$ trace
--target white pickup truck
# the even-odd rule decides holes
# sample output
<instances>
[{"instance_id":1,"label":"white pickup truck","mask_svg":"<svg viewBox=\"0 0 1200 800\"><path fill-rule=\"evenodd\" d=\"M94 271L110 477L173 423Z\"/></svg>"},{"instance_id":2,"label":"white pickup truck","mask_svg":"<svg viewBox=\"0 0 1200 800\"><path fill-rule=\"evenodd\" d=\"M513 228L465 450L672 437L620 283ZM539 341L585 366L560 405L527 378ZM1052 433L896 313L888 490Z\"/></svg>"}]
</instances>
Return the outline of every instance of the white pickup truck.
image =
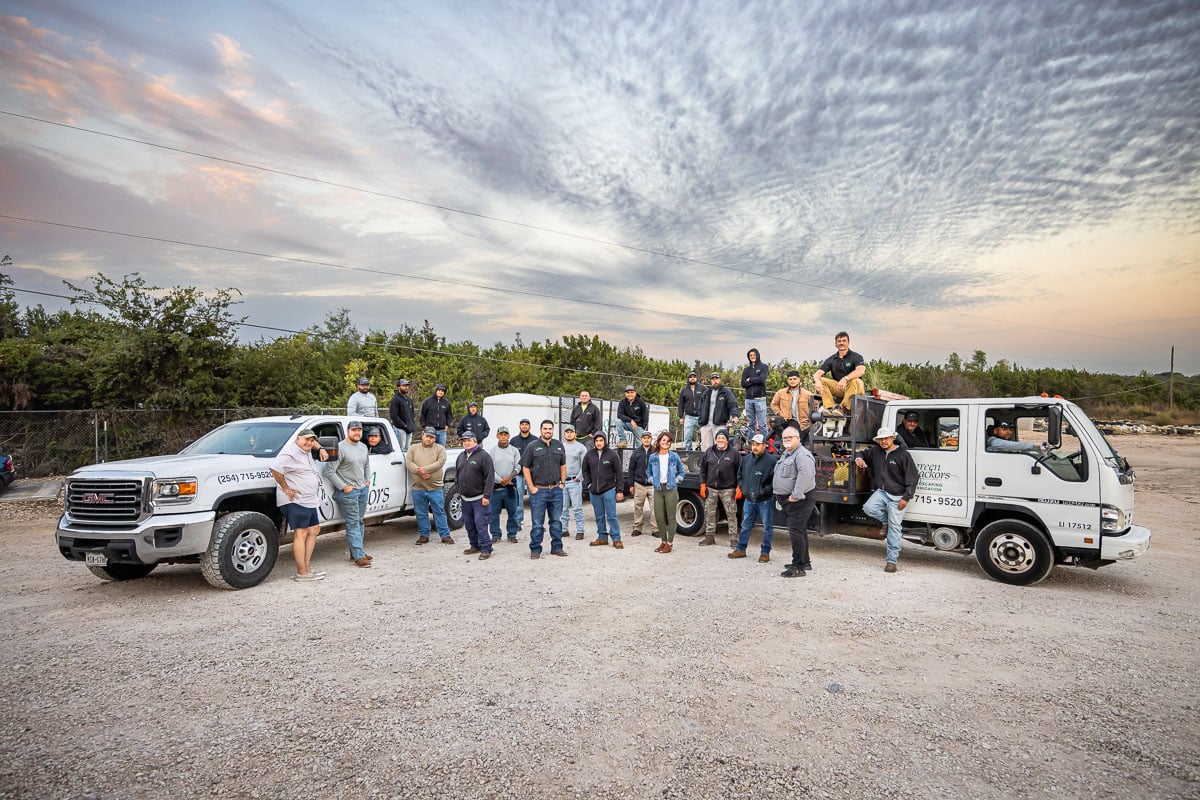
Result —
<instances>
[{"instance_id":1,"label":"white pickup truck","mask_svg":"<svg viewBox=\"0 0 1200 800\"><path fill-rule=\"evenodd\" d=\"M282 447L308 427L316 432L324 449L334 451L344 436L349 417L299 415L288 417L266 417L230 422L195 441L178 454L97 464L76 470L66 479L65 505L56 536L60 553L69 560L83 562L98 577L113 580L141 579L162 563L199 563L204 576L215 587L231 589L249 588L264 580L274 567L284 526L276 504L275 486L269 465ZM366 521L370 525L413 513L410 476L405 466L406 453L397 450L370 456L372 479ZM322 478L320 516L322 533L344 527L327 475ZM461 502L453 486L456 451L450 450L447 457L445 503L451 528L462 526ZM386 420L363 420L365 427L378 427L385 443L395 448L395 434Z\"/></svg>"}]
</instances>

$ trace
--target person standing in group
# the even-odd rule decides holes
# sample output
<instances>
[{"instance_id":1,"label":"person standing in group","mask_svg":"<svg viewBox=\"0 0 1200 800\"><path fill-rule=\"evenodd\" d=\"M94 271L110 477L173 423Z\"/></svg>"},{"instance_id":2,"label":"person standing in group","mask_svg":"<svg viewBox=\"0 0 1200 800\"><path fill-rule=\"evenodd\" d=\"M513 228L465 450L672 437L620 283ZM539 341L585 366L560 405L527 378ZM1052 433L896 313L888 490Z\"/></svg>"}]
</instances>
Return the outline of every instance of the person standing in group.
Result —
<instances>
[{"instance_id":1,"label":"person standing in group","mask_svg":"<svg viewBox=\"0 0 1200 800\"><path fill-rule=\"evenodd\" d=\"M450 402L446 398L446 386L440 383L435 386L434 394L423 402L420 412L420 423L422 428L434 428L436 442L443 447L447 444L447 430L452 417Z\"/></svg>"},{"instance_id":2,"label":"person standing in group","mask_svg":"<svg viewBox=\"0 0 1200 800\"><path fill-rule=\"evenodd\" d=\"M269 469L276 482L276 500L281 513L294 535L292 548L296 569L295 582L310 582L324 579L326 572L311 572L310 563L320 525L317 510L320 504L319 491L321 477L314 464L311 451L318 446L318 437L312 429L300 430L294 441L284 445L269 465ZM328 455L323 449L319 449L320 460L325 461Z\"/></svg>"},{"instance_id":3,"label":"person standing in group","mask_svg":"<svg viewBox=\"0 0 1200 800\"><path fill-rule=\"evenodd\" d=\"M647 473L650 459L653 453L652 433L645 428L641 433L640 447L635 450L630 458L629 475L634 508L632 536L640 536L642 533L643 519L648 517L652 532L657 538L660 534L654 512L653 500L654 492L652 483Z\"/></svg>"},{"instance_id":4,"label":"person standing in group","mask_svg":"<svg viewBox=\"0 0 1200 800\"><path fill-rule=\"evenodd\" d=\"M598 404L591 402L591 395L586 389L579 393L579 402L573 407L570 417L570 424L575 427L576 437L581 443L590 448L592 444L593 436L602 429L602 418L600 409Z\"/></svg>"},{"instance_id":5,"label":"person standing in group","mask_svg":"<svg viewBox=\"0 0 1200 800\"><path fill-rule=\"evenodd\" d=\"M778 431L772 432L778 437L783 427L790 426L797 428L801 432L802 443L807 440L811 423L810 414L812 395L809 391L801 386L801 376L797 370L790 370L786 377L786 386L777 391L772 398L770 409L783 423Z\"/></svg>"},{"instance_id":6,"label":"person standing in group","mask_svg":"<svg viewBox=\"0 0 1200 800\"><path fill-rule=\"evenodd\" d=\"M743 496L742 523L735 550L729 553L728 558L737 559L746 557L750 536L756 520L761 521L763 528L763 535L759 559L759 563L768 563L772 545L774 512L773 476L777 458L768 451L765 438L762 434L755 434L751 441L751 453L741 458L738 483Z\"/></svg>"},{"instance_id":7,"label":"person standing in group","mask_svg":"<svg viewBox=\"0 0 1200 800\"><path fill-rule=\"evenodd\" d=\"M402 378L397 380L393 396L389 403L389 414L391 423L396 434L398 450L406 453L412 441L412 436L415 426L413 401L409 394L410 382L406 379Z\"/></svg>"},{"instance_id":8,"label":"person standing in group","mask_svg":"<svg viewBox=\"0 0 1200 800\"><path fill-rule=\"evenodd\" d=\"M563 493L563 501L560 522L564 535L570 535L570 520L573 515L575 522L575 539L580 540L585 539L585 518L583 504L583 461L589 449L576 439L575 428L569 424L564 427L563 437L563 446L566 460L565 481Z\"/></svg>"},{"instance_id":9,"label":"person standing in group","mask_svg":"<svg viewBox=\"0 0 1200 800\"><path fill-rule=\"evenodd\" d=\"M529 419L524 418L519 421L518 435L512 438L512 443L523 455L526 448L531 444L537 441L537 437L531 433L531 423ZM527 487L522 470L515 479L517 520L518 530L522 529L525 513L525 500L527 493Z\"/></svg>"},{"instance_id":10,"label":"person standing in group","mask_svg":"<svg viewBox=\"0 0 1200 800\"><path fill-rule=\"evenodd\" d=\"M468 430L475 434L477 442L482 444L490 432L490 426L479 410L479 403L471 400L467 407L467 412L459 421L457 425L457 433L461 441Z\"/></svg>"},{"instance_id":11,"label":"person standing in group","mask_svg":"<svg viewBox=\"0 0 1200 800\"><path fill-rule=\"evenodd\" d=\"M494 542L502 540L500 522L501 512L506 510L508 515L506 528L509 542L516 543L520 525L517 509L519 502L516 485L516 479L521 469L520 465L521 451L510 443L510 434L507 427L502 426L497 429L496 436L497 442L489 451L495 471L495 484L491 495L490 516L490 535Z\"/></svg>"},{"instance_id":12,"label":"person standing in group","mask_svg":"<svg viewBox=\"0 0 1200 800\"><path fill-rule=\"evenodd\" d=\"M529 488L532 523L530 547L532 559L540 559L542 552L542 544L545 525L549 526L551 542L551 555L566 557L567 553L563 546L561 521L563 488L566 474L565 452L562 443L553 438L554 422L546 418L540 425L540 438L525 449L522 458L524 477Z\"/></svg>"},{"instance_id":13,"label":"person standing in group","mask_svg":"<svg viewBox=\"0 0 1200 800\"><path fill-rule=\"evenodd\" d=\"M685 474L680 456L671 449L672 440L669 432L664 430L658 434L655 444L655 451L649 458L648 476L654 489L654 511L662 540L655 553L671 553L676 530L676 509L678 502L678 486Z\"/></svg>"},{"instance_id":14,"label":"person standing in group","mask_svg":"<svg viewBox=\"0 0 1200 800\"><path fill-rule=\"evenodd\" d=\"M823 409L831 416L850 416L853 396L865 394L865 361L861 355L849 349L850 338L847 332L841 331L835 335L836 352L825 360L814 374L814 384L821 396ZM840 405L835 406L835 402L840 400Z\"/></svg>"},{"instance_id":15,"label":"person standing in group","mask_svg":"<svg viewBox=\"0 0 1200 800\"><path fill-rule=\"evenodd\" d=\"M705 452L700 467L701 497L705 499L704 507L706 530L704 538L699 542L699 546L716 545L715 535L718 515L718 499L724 508L726 515L727 529L731 549L735 546L737 535L737 505L735 496L740 459L739 451L729 446L728 432L722 428L717 431L714 445Z\"/></svg>"},{"instance_id":16,"label":"person standing in group","mask_svg":"<svg viewBox=\"0 0 1200 800\"><path fill-rule=\"evenodd\" d=\"M455 484L461 498L464 523L468 533L469 547L463 551L465 555L479 554L479 560L488 560L493 550L490 532L490 498L495 482L495 472L491 457L480 445L476 434L470 429L465 429L462 435L463 450L456 462Z\"/></svg>"},{"instance_id":17,"label":"person standing in group","mask_svg":"<svg viewBox=\"0 0 1200 800\"><path fill-rule=\"evenodd\" d=\"M346 437L340 442L337 457L331 464L331 482L336 491L334 498L344 519L346 537L351 559L357 567L366 568L371 567L372 557L366 554L363 547L364 533L364 520L369 498L371 474L369 459L369 448L362 441L363 427L361 421L353 420L347 424Z\"/></svg>"},{"instance_id":18,"label":"person standing in group","mask_svg":"<svg viewBox=\"0 0 1200 800\"><path fill-rule=\"evenodd\" d=\"M620 454L607 446L605 434L599 431L594 438L594 448L586 453L583 461L582 480L589 493L595 517L597 538L591 542L591 546L607 545L610 540L615 548L623 549L617 515L616 502L623 499L623 480Z\"/></svg>"},{"instance_id":19,"label":"person standing in group","mask_svg":"<svg viewBox=\"0 0 1200 800\"><path fill-rule=\"evenodd\" d=\"M683 426L683 448L685 452L691 452L692 444L700 430L700 410L704 405L704 398L709 392L697 383L696 372L687 373L687 381L679 391L679 424Z\"/></svg>"},{"instance_id":20,"label":"person standing in group","mask_svg":"<svg viewBox=\"0 0 1200 800\"><path fill-rule=\"evenodd\" d=\"M874 438L874 444L860 452L855 460L856 466L867 470L875 490L862 507L863 512L881 523L881 535L886 531L886 553L885 572L892 573L897 571L902 539L902 520L906 508L916 492L919 474L912 456L907 449L899 447L896 443L896 431L884 427L879 429Z\"/></svg>"},{"instance_id":21,"label":"person standing in group","mask_svg":"<svg viewBox=\"0 0 1200 800\"><path fill-rule=\"evenodd\" d=\"M618 419L616 427L622 438L612 446L624 447L628 443L635 447L639 441L642 431L646 430L649 423L649 407L639 395L633 385L626 385L625 390L625 395L618 405L617 414Z\"/></svg>"},{"instance_id":22,"label":"person standing in group","mask_svg":"<svg viewBox=\"0 0 1200 800\"><path fill-rule=\"evenodd\" d=\"M815 460L811 452L800 444L800 431L788 426L782 433L782 440L785 450L777 462L773 471L772 484L777 510L782 513L791 540L792 560L781 575L786 578L803 577L812 567L809 551L807 529L809 519L815 507Z\"/></svg>"},{"instance_id":23,"label":"person standing in group","mask_svg":"<svg viewBox=\"0 0 1200 800\"><path fill-rule=\"evenodd\" d=\"M765 437L769 433L767 424L766 383L769 376L769 367L762 362L758 348L752 348L747 352L748 366L742 370L741 386L745 392L745 417L755 433L762 433Z\"/></svg>"},{"instance_id":24,"label":"person standing in group","mask_svg":"<svg viewBox=\"0 0 1200 800\"><path fill-rule=\"evenodd\" d=\"M437 442L437 431L430 426L423 430L421 440L410 447L405 467L411 474L413 500L419 536L414 544L421 545L429 543L430 525L429 516L432 511L436 529L444 544L455 544L449 530L444 503L443 487L444 469L447 458L445 448Z\"/></svg>"},{"instance_id":25,"label":"person standing in group","mask_svg":"<svg viewBox=\"0 0 1200 800\"><path fill-rule=\"evenodd\" d=\"M366 417L370 418L378 416L378 399L370 390L370 379L364 376L358 379L356 383L356 391L351 394L347 402L347 416L356 417Z\"/></svg>"},{"instance_id":26,"label":"person standing in group","mask_svg":"<svg viewBox=\"0 0 1200 800\"><path fill-rule=\"evenodd\" d=\"M737 402L731 389L722 385L722 379L719 372L714 371L710 375L710 389L704 392L700 410L701 434L701 450L706 451L714 445L716 431L738 422L737 411Z\"/></svg>"}]
</instances>

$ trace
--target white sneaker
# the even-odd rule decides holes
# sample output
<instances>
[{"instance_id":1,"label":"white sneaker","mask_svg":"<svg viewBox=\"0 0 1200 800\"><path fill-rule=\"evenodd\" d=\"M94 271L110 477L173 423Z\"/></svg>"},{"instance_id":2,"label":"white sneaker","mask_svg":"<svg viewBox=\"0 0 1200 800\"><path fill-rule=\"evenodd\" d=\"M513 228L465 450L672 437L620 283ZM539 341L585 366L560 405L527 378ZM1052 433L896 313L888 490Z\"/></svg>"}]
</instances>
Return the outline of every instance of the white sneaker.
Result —
<instances>
[{"instance_id":1,"label":"white sneaker","mask_svg":"<svg viewBox=\"0 0 1200 800\"><path fill-rule=\"evenodd\" d=\"M302 575L298 574L293 576L293 580L297 582L313 582L323 580L325 577L325 573L308 573L310 574Z\"/></svg>"}]
</instances>

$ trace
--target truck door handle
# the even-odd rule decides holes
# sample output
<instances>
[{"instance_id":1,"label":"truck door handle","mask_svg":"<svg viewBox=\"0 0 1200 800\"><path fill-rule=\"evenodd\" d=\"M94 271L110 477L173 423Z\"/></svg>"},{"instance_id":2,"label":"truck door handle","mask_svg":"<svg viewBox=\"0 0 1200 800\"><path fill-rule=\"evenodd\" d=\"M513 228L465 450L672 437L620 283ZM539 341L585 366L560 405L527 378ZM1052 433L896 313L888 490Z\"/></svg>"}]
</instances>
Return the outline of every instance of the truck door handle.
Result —
<instances>
[{"instance_id":1,"label":"truck door handle","mask_svg":"<svg viewBox=\"0 0 1200 800\"><path fill-rule=\"evenodd\" d=\"M994 487L998 487L1002 485L1002 479L994 477L986 477L984 480L985 485Z\"/></svg>"},{"instance_id":2,"label":"truck door handle","mask_svg":"<svg viewBox=\"0 0 1200 800\"><path fill-rule=\"evenodd\" d=\"M401 461L394 461L389 463L392 465L401 465L405 462Z\"/></svg>"}]
</instances>

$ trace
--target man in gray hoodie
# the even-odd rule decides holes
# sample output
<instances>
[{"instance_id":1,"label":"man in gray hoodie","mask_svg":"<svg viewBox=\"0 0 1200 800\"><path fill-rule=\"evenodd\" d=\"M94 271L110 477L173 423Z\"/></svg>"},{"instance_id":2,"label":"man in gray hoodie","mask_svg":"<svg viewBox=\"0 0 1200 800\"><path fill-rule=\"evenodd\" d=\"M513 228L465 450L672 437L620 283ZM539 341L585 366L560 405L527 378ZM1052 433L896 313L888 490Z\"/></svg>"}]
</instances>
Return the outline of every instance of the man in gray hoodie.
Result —
<instances>
[{"instance_id":1,"label":"man in gray hoodie","mask_svg":"<svg viewBox=\"0 0 1200 800\"><path fill-rule=\"evenodd\" d=\"M790 537L792 549L792 560L782 574L785 578L803 577L812 567L809 555L807 529L809 519L815 506L815 460L811 452L801 445L800 432L791 426L783 429L782 438L785 452L775 465L772 482L777 512L782 514Z\"/></svg>"}]
</instances>

